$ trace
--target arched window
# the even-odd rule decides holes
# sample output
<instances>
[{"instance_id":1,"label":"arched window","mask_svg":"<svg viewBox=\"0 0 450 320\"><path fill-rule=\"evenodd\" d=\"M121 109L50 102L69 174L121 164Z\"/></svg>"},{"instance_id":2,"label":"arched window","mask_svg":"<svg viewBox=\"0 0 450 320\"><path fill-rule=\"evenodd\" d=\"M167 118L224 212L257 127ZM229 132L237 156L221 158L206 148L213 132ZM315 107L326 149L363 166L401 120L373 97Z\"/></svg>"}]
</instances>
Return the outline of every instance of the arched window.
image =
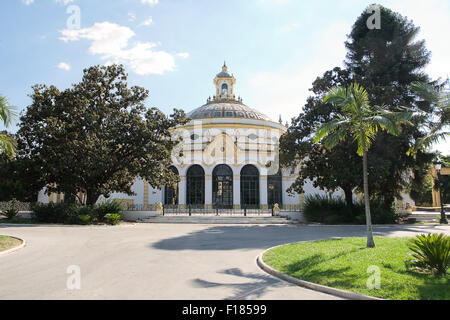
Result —
<instances>
[{"instance_id":1,"label":"arched window","mask_svg":"<svg viewBox=\"0 0 450 320\"><path fill-rule=\"evenodd\" d=\"M178 205L178 200L179 188L178 183L174 184L174 185L165 187L164 198L164 204L167 205ZM169 168L176 176L177 174L178 177L179 173L176 167L172 166Z\"/></svg>"},{"instance_id":2,"label":"arched window","mask_svg":"<svg viewBox=\"0 0 450 320\"><path fill-rule=\"evenodd\" d=\"M281 171L277 174L268 176L268 188L267 192L268 196L268 203L270 208L271 208L276 204L278 204L280 208L281 208L283 204L282 199L282 178Z\"/></svg>"},{"instance_id":3,"label":"arched window","mask_svg":"<svg viewBox=\"0 0 450 320\"><path fill-rule=\"evenodd\" d=\"M260 190L259 181L259 171L255 166L251 165L246 165L241 171L241 208L259 208L260 202L260 195L259 188Z\"/></svg>"},{"instance_id":4,"label":"arched window","mask_svg":"<svg viewBox=\"0 0 450 320\"><path fill-rule=\"evenodd\" d=\"M216 208L225 208L229 209L233 208L233 174L232 170L229 166L225 165L218 165L213 172L213 203Z\"/></svg>"},{"instance_id":5,"label":"arched window","mask_svg":"<svg viewBox=\"0 0 450 320\"><path fill-rule=\"evenodd\" d=\"M202 167L198 165L194 165L189 168L187 175L187 205L204 205L205 201L205 173Z\"/></svg>"},{"instance_id":6,"label":"arched window","mask_svg":"<svg viewBox=\"0 0 450 320\"><path fill-rule=\"evenodd\" d=\"M228 93L228 86L225 82L224 84L222 84L221 94L223 95L227 95Z\"/></svg>"}]
</instances>

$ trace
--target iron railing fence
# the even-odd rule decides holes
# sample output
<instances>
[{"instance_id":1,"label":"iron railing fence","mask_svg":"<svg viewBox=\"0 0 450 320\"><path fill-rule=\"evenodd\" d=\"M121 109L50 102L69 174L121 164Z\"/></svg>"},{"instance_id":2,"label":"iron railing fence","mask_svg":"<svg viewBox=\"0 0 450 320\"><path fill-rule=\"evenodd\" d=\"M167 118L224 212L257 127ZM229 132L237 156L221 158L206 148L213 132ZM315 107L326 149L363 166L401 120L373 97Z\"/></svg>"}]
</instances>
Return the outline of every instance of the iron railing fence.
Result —
<instances>
[{"instance_id":1,"label":"iron railing fence","mask_svg":"<svg viewBox=\"0 0 450 320\"><path fill-rule=\"evenodd\" d=\"M282 212L297 212L302 211L300 206L284 206L280 208L275 208L273 205L268 208L254 207L254 206L246 208L245 207L237 209L236 208L218 207L209 208L204 205L187 205L183 206L177 205L164 205L160 206L156 205L147 206L141 205L132 205L127 208L128 211L159 211L162 215L171 216L169 215L204 216L208 215L223 216L278 216Z\"/></svg>"}]
</instances>

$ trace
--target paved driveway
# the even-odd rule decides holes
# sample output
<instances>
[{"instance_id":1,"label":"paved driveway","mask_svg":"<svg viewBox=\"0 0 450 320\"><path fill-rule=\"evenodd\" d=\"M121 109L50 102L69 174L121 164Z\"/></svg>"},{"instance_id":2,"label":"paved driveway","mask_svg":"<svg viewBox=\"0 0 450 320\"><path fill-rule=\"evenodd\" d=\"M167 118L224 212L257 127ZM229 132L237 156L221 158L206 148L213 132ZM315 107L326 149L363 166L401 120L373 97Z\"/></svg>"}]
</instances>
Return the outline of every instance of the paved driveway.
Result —
<instances>
[{"instance_id":1,"label":"paved driveway","mask_svg":"<svg viewBox=\"0 0 450 320\"><path fill-rule=\"evenodd\" d=\"M364 236L366 228L358 226L236 225L187 225L165 224L128 224L115 227L98 226L92 227L50 226L0 226L0 234L16 236L26 239L28 244L25 248L11 254L0 256L0 299L194 299L335 299L335 297L290 285L265 273L258 268L255 261L258 254L269 247L290 242L321 239L339 236ZM395 236L408 236L425 232L445 232L450 235L450 227L432 226L397 226L393 227L375 227L376 235ZM75 264L81 268L81 290L66 290L67 267Z\"/></svg>"}]
</instances>

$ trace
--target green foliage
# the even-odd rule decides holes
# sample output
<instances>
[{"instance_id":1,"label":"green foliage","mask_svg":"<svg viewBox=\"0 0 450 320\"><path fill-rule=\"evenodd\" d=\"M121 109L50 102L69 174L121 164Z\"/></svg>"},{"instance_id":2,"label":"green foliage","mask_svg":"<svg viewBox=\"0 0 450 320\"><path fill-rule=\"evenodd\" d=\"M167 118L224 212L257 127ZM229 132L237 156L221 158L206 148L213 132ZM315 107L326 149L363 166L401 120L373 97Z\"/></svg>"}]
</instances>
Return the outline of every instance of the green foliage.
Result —
<instances>
[{"instance_id":1,"label":"green foliage","mask_svg":"<svg viewBox=\"0 0 450 320\"><path fill-rule=\"evenodd\" d=\"M123 210L121 203L117 201L114 200L110 202L106 202L99 205L97 205L92 209L93 213L92 213L98 221L103 221L105 216L108 214L121 214Z\"/></svg>"},{"instance_id":2,"label":"green foliage","mask_svg":"<svg viewBox=\"0 0 450 320\"><path fill-rule=\"evenodd\" d=\"M121 219L121 215L119 214L106 214L104 218L106 223L110 225L116 225L120 223Z\"/></svg>"},{"instance_id":3,"label":"green foliage","mask_svg":"<svg viewBox=\"0 0 450 320\"><path fill-rule=\"evenodd\" d=\"M22 202L27 202L32 203L36 202L39 192L45 185L41 180L41 168L31 161L14 159L9 159L4 155L0 155L0 202L4 202L9 201L14 198Z\"/></svg>"},{"instance_id":4,"label":"green foliage","mask_svg":"<svg viewBox=\"0 0 450 320\"><path fill-rule=\"evenodd\" d=\"M432 145L441 141L445 141L450 135L450 132L447 127L450 123L450 97L449 80L448 80L442 84L437 86L421 82L416 82L411 85L412 90L424 100L435 106L435 119L429 119L425 126L426 127L426 131L423 136L417 139L414 144L408 152L415 155L419 149L429 149Z\"/></svg>"},{"instance_id":5,"label":"green foliage","mask_svg":"<svg viewBox=\"0 0 450 320\"><path fill-rule=\"evenodd\" d=\"M75 204L67 203L54 204L53 202L48 204L38 204L32 207L32 218L39 222L44 223L72 224L77 224L79 221L78 217L79 215L79 206Z\"/></svg>"},{"instance_id":6,"label":"green foliage","mask_svg":"<svg viewBox=\"0 0 450 320\"><path fill-rule=\"evenodd\" d=\"M328 224L360 224L362 225L366 223L364 203L358 203L348 206L346 202L339 198L330 198L329 196L319 195L306 196L303 213L308 221L312 222ZM371 210L372 220L374 224L393 224L397 223L399 216L394 207L386 208L382 202L378 201L371 201Z\"/></svg>"},{"instance_id":7,"label":"green foliage","mask_svg":"<svg viewBox=\"0 0 450 320\"><path fill-rule=\"evenodd\" d=\"M10 220L14 219L17 215L19 211L16 209L8 209L8 210L4 212L4 215L8 218L6 219Z\"/></svg>"},{"instance_id":8,"label":"green foliage","mask_svg":"<svg viewBox=\"0 0 450 320\"><path fill-rule=\"evenodd\" d=\"M35 85L31 95L32 103L21 118L20 128L18 132L18 158L30 160L41 169L42 182L47 186L47 192L64 192L67 201L75 202L78 192L87 194L87 204L94 205L101 194L107 197L115 191L133 195L131 188L137 176L147 180L154 188L169 184L177 179L170 169L171 151L178 141L171 139L170 129L186 122L184 111L176 110L168 117L156 108L147 108L144 104L149 94L148 90L135 86L130 88L127 83L127 75L122 64L109 66L95 66L84 70L82 81L61 92L55 86Z\"/></svg>"},{"instance_id":9,"label":"green foliage","mask_svg":"<svg viewBox=\"0 0 450 320\"><path fill-rule=\"evenodd\" d=\"M347 238L304 242L280 246L272 249L264 254L263 261L273 268L298 279L322 285L362 294L390 300L450 300L450 283L448 277L437 277L431 274L427 274L409 271L405 263L409 252L408 245L410 238L376 237L377 248L365 249L365 238ZM370 289L367 284L371 276L368 267L378 266L381 273L381 285L379 289Z\"/></svg>"},{"instance_id":10,"label":"green foliage","mask_svg":"<svg viewBox=\"0 0 450 320\"><path fill-rule=\"evenodd\" d=\"M19 212L20 208L20 204L18 200L17 202L17 199L13 199L7 202L6 209L3 213L7 218L8 220L12 220L16 217Z\"/></svg>"},{"instance_id":11,"label":"green foliage","mask_svg":"<svg viewBox=\"0 0 450 320\"><path fill-rule=\"evenodd\" d=\"M450 237L444 234L430 234L426 235L422 234L411 240L409 247L413 252L412 257L414 258L410 262L411 264L420 270L434 273L438 275L445 275L450 264Z\"/></svg>"},{"instance_id":12,"label":"green foliage","mask_svg":"<svg viewBox=\"0 0 450 320\"><path fill-rule=\"evenodd\" d=\"M81 206L73 203L64 203L56 204L52 203L48 204L39 204L32 207L32 216L36 221L44 223L75 224L83 224L109 222L111 218L106 218L108 215L121 214L122 210L120 203L113 200L112 202L96 205Z\"/></svg>"},{"instance_id":13,"label":"green foliage","mask_svg":"<svg viewBox=\"0 0 450 320\"><path fill-rule=\"evenodd\" d=\"M0 155L4 154L9 158L13 158L15 154L16 150L16 140L5 131L0 131ZM17 115L12 106L7 101L6 97L0 95L0 121L7 127L12 124Z\"/></svg>"},{"instance_id":14,"label":"green foliage","mask_svg":"<svg viewBox=\"0 0 450 320\"><path fill-rule=\"evenodd\" d=\"M86 214L82 214L78 216L78 217L82 224L89 224L92 218L90 215Z\"/></svg>"}]
</instances>

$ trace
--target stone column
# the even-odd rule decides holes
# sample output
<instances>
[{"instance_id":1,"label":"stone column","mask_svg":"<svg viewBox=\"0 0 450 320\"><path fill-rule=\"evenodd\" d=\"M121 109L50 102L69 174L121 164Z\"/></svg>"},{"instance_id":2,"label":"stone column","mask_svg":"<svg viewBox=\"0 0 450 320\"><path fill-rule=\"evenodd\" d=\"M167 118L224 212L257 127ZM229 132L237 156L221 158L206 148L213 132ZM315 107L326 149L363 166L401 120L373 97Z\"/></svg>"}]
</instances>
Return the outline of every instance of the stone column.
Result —
<instances>
[{"instance_id":1,"label":"stone column","mask_svg":"<svg viewBox=\"0 0 450 320\"><path fill-rule=\"evenodd\" d=\"M236 209L241 209L241 192L240 188L241 186L240 179L240 175L234 175L233 178L233 208Z\"/></svg>"},{"instance_id":2,"label":"stone column","mask_svg":"<svg viewBox=\"0 0 450 320\"><path fill-rule=\"evenodd\" d=\"M213 205L212 200L212 175L205 175L205 208L208 209L212 209Z\"/></svg>"},{"instance_id":3,"label":"stone column","mask_svg":"<svg viewBox=\"0 0 450 320\"><path fill-rule=\"evenodd\" d=\"M186 176L180 176L179 188L178 195L178 201L180 208L186 208L186 199L187 185Z\"/></svg>"},{"instance_id":4,"label":"stone column","mask_svg":"<svg viewBox=\"0 0 450 320\"><path fill-rule=\"evenodd\" d=\"M260 205L261 209L268 209L268 201L267 188L268 186L267 175L261 175L260 178Z\"/></svg>"},{"instance_id":5,"label":"stone column","mask_svg":"<svg viewBox=\"0 0 450 320\"><path fill-rule=\"evenodd\" d=\"M145 179L143 180L144 186L144 194L143 201L144 209L147 209L149 206L149 184Z\"/></svg>"}]
</instances>

